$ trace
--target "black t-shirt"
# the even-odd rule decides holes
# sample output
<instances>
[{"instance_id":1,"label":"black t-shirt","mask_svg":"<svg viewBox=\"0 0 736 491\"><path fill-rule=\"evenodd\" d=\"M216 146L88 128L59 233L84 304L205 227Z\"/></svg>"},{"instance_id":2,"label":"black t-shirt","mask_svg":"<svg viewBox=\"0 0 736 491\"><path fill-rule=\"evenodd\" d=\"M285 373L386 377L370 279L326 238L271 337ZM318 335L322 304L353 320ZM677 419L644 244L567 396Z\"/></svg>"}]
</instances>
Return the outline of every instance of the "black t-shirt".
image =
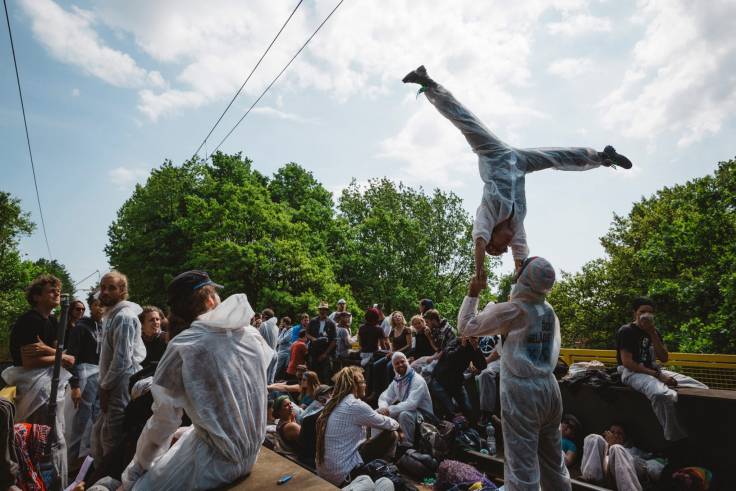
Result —
<instances>
[{"instance_id":1,"label":"black t-shirt","mask_svg":"<svg viewBox=\"0 0 736 491\"><path fill-rule=\"evenodd\" d=\"M433 355L435 352L427 336L429 332L428 327L423 331L418 331L415 336L415 345L413 353L414 358L418 359L420 357Z\"/></svg>"},{"instance_id":2,"label":"black t-shirt","mask_svg":"<svg viewBox=\"0 0 736 491\"><path fill-rule=\"evenodd\" d=\"M52 346L56 343L58 320L54 317L44 318L37 310L31 309L19 317L11 328L10 341L10 352L14 366L22 366L21 349L23 346L36 343L38 337L47 345Z\"/></svg>"},{"instance_id":3,"label":"black t-shirt","mask_svg":"<svg viewBox=\"0 0 736 491\"><path fill-rule=\"evenodd\" d=\"M651 337L647 332L640 328L635 323L631 323L621 327L618 331L616 339L617 343L617 363L622 366L622 362L620 353L622 349L631 353L634 362L643 364L646 368L655 369L656 357ZM661 335L657 329L655 332L661 341Z\"/></svg>"},{"instance_id":4,"label":"black t-shirt","mask_svg":"<svg viewBox=\"0 0 736 491\"><path fill-rule=\"evenodd\" d=\"M164 334L162 331L159 335L152 339L148 340L144 337L143 340L147 354L141 365L144 368L151 364L151 363L160 361L166 349L167 345L164 339Z\"/></svg>"},{"instance_id":5,"label":"black t-shirt","mask_svg":"<svg viewBox=\"0 0 736 491\"><path fill-rule=\"evenodd\" d=\"M358 333L360 344L360 351L364 353L375 353L378 349L380 339L384 338L384 334L381 326L364 324L360 326Z\"/></svg>"}]
</instances>

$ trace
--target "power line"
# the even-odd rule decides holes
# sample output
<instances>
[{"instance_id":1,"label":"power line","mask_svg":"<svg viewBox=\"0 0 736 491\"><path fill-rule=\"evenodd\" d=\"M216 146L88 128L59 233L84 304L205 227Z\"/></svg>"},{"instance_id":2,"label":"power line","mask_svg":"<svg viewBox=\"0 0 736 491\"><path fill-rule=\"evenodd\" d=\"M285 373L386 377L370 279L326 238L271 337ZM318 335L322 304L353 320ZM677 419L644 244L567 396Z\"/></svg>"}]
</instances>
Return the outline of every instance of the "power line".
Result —
<instances>
[{"instance_id":1,"label":"power line","mask_svg":"<svg viewBox=\"0 0 736 491\"><path fill-rule=\"evenodd\" d=\"M192 156L196 156L205 144L235 100L241 92L271 48L304 0L300 0L297 4L281 27L266 49L248 75L243 83L229 102L224 110L210 130L207 135Z\"/></svg>"},{"instance_id":2,"label":"power line","mask_svg":"<svg viewBox=\"0 0 736 491\"><path fill-rule=\"evenodd\" d=\"M206 160L214 154L234 131L250 112L287 69L300 53L305 49L308 44L341 5L345 0L340 0L338 4L333 9L301 47L279 73L264 90L256 100L252 104L245 113L208 156Z\"/></svg>"},{"instance_id":3,"label":"power line","mask_svg":"<svg viewBox=\"0 0 736 491\"><path fill-rule=\"evenodd\" d=\"M33 177L35 190L38 204L43 233L47 249L49 255L49 259L53 259L53 255L50 247L46 229L44 217L42 209L35 168L32 152L22 92L13 40L10 22L7 5L7 1L3 0L5 13L15 70L16 78L22 111L26 137Z\"/></svg>"}]
</instances>

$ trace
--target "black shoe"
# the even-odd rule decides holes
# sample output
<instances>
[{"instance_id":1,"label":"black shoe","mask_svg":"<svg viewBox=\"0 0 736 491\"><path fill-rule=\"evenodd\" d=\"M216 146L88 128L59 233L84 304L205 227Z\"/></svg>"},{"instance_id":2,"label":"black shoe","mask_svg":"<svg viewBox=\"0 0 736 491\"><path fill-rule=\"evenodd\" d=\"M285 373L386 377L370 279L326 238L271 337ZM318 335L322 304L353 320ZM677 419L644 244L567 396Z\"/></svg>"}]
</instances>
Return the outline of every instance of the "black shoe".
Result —
<instances>
[{"instance_id":1,"label":"black shoe","mask_svg":"<svg viewBox=\"0 0 736 491\"><path fill-rule=\"evenodd\" d=\"M431 87L436 86L436 82L433 81L428 75L425 67L422 65L416 69L406 75L402 80L403 83L414 83L419 84L426 87Z\"/></svg>"},{"instance_id":2,"label":"black shoe","mask_svg":"<svg viewBox=\"0 0 736 491\"><path fill-rule=\"evenodd\" d=\"M603 160L602 164L605 166L614 167L620 167L626 169L632 169L632 163L629 159L622 155L616 152L616 150L611 146L609 145L605 147L603 152L601 152Z\"/></svg>"}]
</instances>

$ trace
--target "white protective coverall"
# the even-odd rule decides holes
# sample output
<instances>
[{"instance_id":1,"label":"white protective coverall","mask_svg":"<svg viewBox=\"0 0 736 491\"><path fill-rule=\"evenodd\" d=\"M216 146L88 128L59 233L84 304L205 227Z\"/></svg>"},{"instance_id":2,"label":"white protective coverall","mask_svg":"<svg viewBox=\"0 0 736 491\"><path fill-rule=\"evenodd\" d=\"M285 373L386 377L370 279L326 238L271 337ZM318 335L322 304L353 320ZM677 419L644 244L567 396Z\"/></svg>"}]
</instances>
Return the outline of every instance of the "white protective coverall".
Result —
<instances>
[{"instance_id":1,"label":"white protective coverall","mask_svg":"<svg viewBox=\"0 0 736 491\"><path fill-rule=\"evenodd\" d=\"M145 359L146 351L141 335L141 325L137 316L143 311L139 305L124 300L114 306L103 320L103 337L100 350L99 367L99 390L109 391L107 412L101 412L93 427L91 440L92 454L95 460L100 462L102 457L110 453L124 438L124 411L130 400L129 385L129 377L141 369L140 363Z\"/></svg>"},{"instance_id":2,"label":"white protective coverall","mask_svg":"<svg viewBox=\"0 0 736 491\"><path fill-rule=\"evenodd\" d=\"M525 193L525 174L549 168L568 171L583 171L599 167L603 162L597 151L590 148L545 148L517 149L503 142L495 135L472 113L456 100L452 94L440 85L426 89L426 96L439 112L461 131L473 150L477 154L480 176L484 183L482 200L476 212L472 234L474 242L479 236L489 242L493 228L513 215L515 234L511 244L513 258L523 260L529 254L523 222L527 211Z\"/></svg>"},{"instance_id":3,"label":"white protective coverall","mask_svg":"<svg viewBox=\"0 0 736 491\"><path fill-rule=\"evenodd\" d=\"M68 444L69 459L75 459L89 455L91 448L90 442L93 425L99 416L99 366L91 363L81 363L77 367L81 397L78 408L74 408L71 398L67 396L67 420L68 424L66 432Z\"/></svg>"},{"instance_id":4,"label":"white protective coverall","mask_svg":"<svg viewBox=\"0 0 736 491\"><path fill-rule=\"evenodd\" d=\"M135 457L122 476L124 489L148 490L181 489L193 490L210 489L232 482L250 472L266 434L267 416L266 371L274 353L255 328L249 325L253 311L244 293L231 296L214 309L202 315L188 328L171 340L156 370L152 388L154 401L153 412L138 441ZM174 445L170 447L172 437L181 424L182 411L186 411L193 424Z\"/></svg>"},{"instance_id":5,"label":"white protective coverall","mask_svg":"<svg viewBox=\"0 0 736 491\"><path fill-rule=\"evenodd\" d=\"M635 448L617 444L609 446L604 437L597 434L591 434L584 437L583 454L581 462L581 472L584 479L594 482L604 482L609 476L615 483L618 490L642 491L642 483L658 482L665 464L655 459L650 458L646 453Z\"/></svg>"},{"instance_id":6,"label":"white protective coverall","mask_svg":"<svg viewBox=\"0 0 736 491\"><path fill-rule=\"evenodd\" d=\"M545 302L545 296L554 284L555 272L550 263L542 258L534 258L523 270L512 291L509 302L487 305L482 312L477 312L478 297L465 297L458 317L458 327L462 336L503 335L501 365L500 390L505 461L504 466L505 490L539 491L540 485L543 490L571 490L570 480L561 449L559 426L562 414L562 402L558 384L553 374L558 358L560 347L560 331L559 322L551 306Z\"/></svg>"},{"instance_id":7,"label":"white protective coverall","mask_svg":"<svg viewBox=\"0 0 736 491\"><path fill-rule=\"evenodd\" d=\"M2 372L2 378L8 386L16 386L15 413L15 423L48 424L48 401L50 400L51 384L53 373L53 366L41 368L26 368L18 366L10 366ZM68 463L65 436L64 400L71 374L67 370L61 368L57 396L55 430L57 441L52 450L52 460L55 471L60 478L62 489L67 486Z\"/></svg>"},{"instance_id":8,"label":"white protective coverall","mask_svg":"<svg viewBox=\"0 0 736 491\"><path fill-rule=\"evenodd\" d=\"M269 347L274 351L274 358L270 361L268 369L268 375L267 379L269 384L273 383L274 381L278 359L275 353L279 337L279 332L277 319L276 317L272 317L267 320L262 322L258 329L259 332L266 342Z\"/></svg>"}]
</instances>

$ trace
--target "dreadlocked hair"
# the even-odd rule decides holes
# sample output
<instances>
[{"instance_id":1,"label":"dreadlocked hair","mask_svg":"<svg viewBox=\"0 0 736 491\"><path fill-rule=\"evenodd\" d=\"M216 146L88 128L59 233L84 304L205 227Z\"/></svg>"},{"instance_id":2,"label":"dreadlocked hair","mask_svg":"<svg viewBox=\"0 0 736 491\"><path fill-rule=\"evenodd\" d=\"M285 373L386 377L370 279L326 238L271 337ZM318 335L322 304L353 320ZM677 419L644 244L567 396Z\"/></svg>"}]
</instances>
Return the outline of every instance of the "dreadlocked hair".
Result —
<instances>
[{"instance_id":1,"label":"dreadlocked hair","mask_svg":"<svg viewBox=\"0 0 736 491\"><path fill-rule=\"evenodd\" d=\"M334 386L332 396L326 404L316 422L316 461L319 465L324 462L325 450L325 435L327 423L330 415L341 401L349 395L354 393L357 386L356 377L362 373L362 368L355 366L343 367L333 378Z\"/></svg>"}]
</instances>

